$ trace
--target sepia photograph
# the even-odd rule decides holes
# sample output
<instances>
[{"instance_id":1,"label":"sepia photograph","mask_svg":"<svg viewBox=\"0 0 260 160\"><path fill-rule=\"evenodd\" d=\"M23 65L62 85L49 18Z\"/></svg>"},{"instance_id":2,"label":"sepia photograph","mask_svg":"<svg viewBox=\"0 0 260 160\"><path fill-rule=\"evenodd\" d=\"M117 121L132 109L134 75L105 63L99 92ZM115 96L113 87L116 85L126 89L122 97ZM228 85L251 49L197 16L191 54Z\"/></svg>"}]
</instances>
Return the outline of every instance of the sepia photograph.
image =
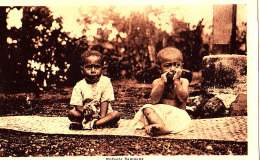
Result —
<instances>
[{"instance_id":1,"label":"sepia photograph","mask_svg":"<svg viewBox=\"0 0 260 160\"><path fill-rule=\"evenodd\" d=\"M100 158L108 160L141 160L165 156L169 159L173 156L221 156L248 158L253 151L259 152L259 148L250 147L252 139L258 144L258 137L251 137L252 130L258 133L256 122L258 107L258 99L253 98L248 109L248 94L258 98L257 85L249 82L252 77L248 66L257 62L257 50L251 49L258 45L248 41L250 24L248 17L256 18L257 15L249 15L251 8L245 3L229 3L217 4L213 3L191 4L187 3L177 4L150 3L139 5L134 3L119 5L111 4L101 5L88 3L65 5L61 3L55 5L43 3L45 5L0 5L0 154L0 158L15 157L63 157ZM256 67L252 75L258 75Z\"/></svg>"}]
</instances>

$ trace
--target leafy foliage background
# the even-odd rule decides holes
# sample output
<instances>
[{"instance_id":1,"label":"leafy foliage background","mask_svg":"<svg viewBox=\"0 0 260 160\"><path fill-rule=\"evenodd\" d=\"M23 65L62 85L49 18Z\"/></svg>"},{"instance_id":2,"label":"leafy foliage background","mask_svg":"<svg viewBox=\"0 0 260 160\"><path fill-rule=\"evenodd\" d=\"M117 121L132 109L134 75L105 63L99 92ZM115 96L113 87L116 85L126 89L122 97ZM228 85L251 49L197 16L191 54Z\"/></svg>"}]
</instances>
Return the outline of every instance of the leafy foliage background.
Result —
<instances>
[{"instance_id":1,"label":"leafy foliage background","mask_svg":"<svg viewBox=\"0 0 260 160\"><path fill-rule=\"evenodd\" d=\"M176 47L183 52L185 68L191 71L200 71L202 57L208 55L210 51L210 42L203 33L203 19L195 26L191 29L188 23L177 19L174 15L170 15L172 29L170 32L158 27L148 16L151 13L156 16L161 14L164 10L147 7L146 12L132 12L129 17L122 17L119 13L115 12L113 6L109 7L105 10L101 10L97 7L93 7L90 12L99 18L93 19L90 14L82 14L84 18L78 19L78 23L85 25L82 33L86 33L91 24L98 24L103 27L112 21L112 27L118 31L114 38L109 37L113 33L113 29L105 28L99 28L92 42L86 35L75 38L69 36L69 34L63 31L63 18L54 18L49 8L44 6L34 7L27 7L0 7L0 25L1 29L0 44L1 59L0 68L0 81L3 85L2 89L10 91L38 91L50 88L62 86L73 86L76 82L82 78L79 63L79 55L84 51L88 49L98 50L104 54L106 65L105 63L104 74L108 76L113 80L128 78L136 79L142 83L150 83L157 77L159 73L155 57L157 52L161 49L168 46L172 46ZM14 27L8 29L6 20L8 16L8 12L13 9L23 10L22 27L18 29ZM246 45L246 30L242 31L237 30L237 53L241 54L245 54L246 50L241 50L241 46ZM6 43L8 38L13 40L12 43ZM54 22L59 27L53 27Z\"/></svg>"}]
</instances>

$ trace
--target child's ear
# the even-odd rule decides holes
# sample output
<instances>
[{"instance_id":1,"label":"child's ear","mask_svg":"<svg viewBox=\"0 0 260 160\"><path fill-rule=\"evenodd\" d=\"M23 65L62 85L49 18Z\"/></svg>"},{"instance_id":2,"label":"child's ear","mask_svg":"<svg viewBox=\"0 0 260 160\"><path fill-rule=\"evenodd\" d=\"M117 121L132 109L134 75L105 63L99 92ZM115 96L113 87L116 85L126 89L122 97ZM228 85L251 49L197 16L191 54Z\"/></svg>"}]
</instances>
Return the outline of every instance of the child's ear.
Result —
<instances>
[{"instance_id":1,"label":"child's ear","mask_svg":"<svg viewBox=\"0 0 260 160\"><path fill-rule=\"evenodd\" d=\"M155 66L160 74L161 72L162 74L162 70L161 65L156 64L156 66Z\"/></svg>"},{"instance_id":2,"label":"child's ear","mask_svg":"<svg viewBox=\"0 0 260 160\"><path fill-rule=\"evenodd\" d=\"M80 69L83 76L84 74L83 66L80 66Z\"/></svg>"}]
</instances>

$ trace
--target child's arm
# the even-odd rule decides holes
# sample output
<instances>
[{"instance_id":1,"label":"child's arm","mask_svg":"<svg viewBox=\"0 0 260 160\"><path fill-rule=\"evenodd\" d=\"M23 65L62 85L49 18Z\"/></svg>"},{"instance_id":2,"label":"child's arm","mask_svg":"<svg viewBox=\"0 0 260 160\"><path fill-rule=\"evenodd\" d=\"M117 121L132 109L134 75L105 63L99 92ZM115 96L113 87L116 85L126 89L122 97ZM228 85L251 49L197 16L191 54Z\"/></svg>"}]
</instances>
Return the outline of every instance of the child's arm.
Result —
<instances>
[{"instance_id":1,"label":"child's arm","mask_svg":"<svg viewBox=\"0 0 260 160\"><path fill-rule=\"evenodd\" d=\"M104 118L106 116L108 108L108 103L106 100L105 102L101 102L100 107L100 118Z\"/></svg>"},{"instance_id":2,"label":"child's arm","mask_svg":"<svg viewBox=\"0 0 260 160\"><path fill-rule=\"evenodd\" d=\"M115 111L111 112L112 113L107 114L109 102L107 101L103 102L101 102L101 106L99 107L101 107L100 112L100 119L99 119L95 122L95 126L99 126L106 125L112 122L113 123L117 122L120 118L120 116L119 112Z\"/></svg>"},{"instance_id":3,"label":"child's arm","mask_svg":"<svg viewBox=\"0 0 260 160\"><path fill-rule=\"evenodd\" d=\"M75 87L73 89L70 102L70 105L74 107L75 109L76 107L76 110L82 114L83 114L84 110L84 106L86 99L83 103L83 96L82 96L79 83L77 83Z\"/></svg>"},{"instance_id":4,"label":"child's arm","mask_svg":"<svg viewBox=\"0 0 260 160\"><path fill-rule=\"evenodd\" d=\"M106 78L106 82L105 80L102 87L103 92L102 93L100 104L100 118L104 118L107 115L109 104L111 101L115 100L114 96L114 92L112 84L109 78Z\"/></svg>"},{"instance_id":5,"label":"child's arm","mask_svg":"<svg viewBox=\"0 0 260 160\"><path fill-rule=\"evenodd\" d=\"M81 113L85 112L84 111L84 110L83 106L76 105L72 105Z\"/></svg>"},{"instance_id":6,"label":"child's arm","mask_svg":"<svg viewBox=\"0 0 260 160\"><path fill-rule=\"evenodd\" d=\"M186 102L189 94L188 90L189 82L188 80L184 78L180 78L181 72L181 70L180 70L176 72L176 76L174 76L174 91L176 94L178 99L182 102Z\"/></svg>"},{"instance_id":7,"label":"child's arm","mask_svg":"<svg viewBox=\"0 0 260 160\"><path fill-rule=\"evenodd\" d=\"M164 92L165 87L165 83L160 79L156 79L152 84L152 88L151 95L152 104L156 104L159 103L160 99L161 100L163 92Z\"/></svg>"}]
</instances>

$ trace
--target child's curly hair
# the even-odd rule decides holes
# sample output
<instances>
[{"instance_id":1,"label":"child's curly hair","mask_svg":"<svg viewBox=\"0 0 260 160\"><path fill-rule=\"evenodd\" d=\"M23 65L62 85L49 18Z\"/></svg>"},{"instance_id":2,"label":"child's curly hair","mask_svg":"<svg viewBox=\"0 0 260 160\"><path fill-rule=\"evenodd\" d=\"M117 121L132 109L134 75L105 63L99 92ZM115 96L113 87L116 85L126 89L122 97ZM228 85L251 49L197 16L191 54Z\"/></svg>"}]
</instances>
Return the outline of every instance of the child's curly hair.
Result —
<instances>
[{"instance_id":1,"label":"child's curly hair","mask_svg":"<svg viewBox=\"0 0 260 160\"><path fill-rule=\"evenodd\" d=\"M104 63L103 55L99 52L94 50L89 50L91 51L87 50L81 54L81 65L84 65L86 58L91 56L95 56L100 57L102 66Z\"/></svg>"}]
</instances>

